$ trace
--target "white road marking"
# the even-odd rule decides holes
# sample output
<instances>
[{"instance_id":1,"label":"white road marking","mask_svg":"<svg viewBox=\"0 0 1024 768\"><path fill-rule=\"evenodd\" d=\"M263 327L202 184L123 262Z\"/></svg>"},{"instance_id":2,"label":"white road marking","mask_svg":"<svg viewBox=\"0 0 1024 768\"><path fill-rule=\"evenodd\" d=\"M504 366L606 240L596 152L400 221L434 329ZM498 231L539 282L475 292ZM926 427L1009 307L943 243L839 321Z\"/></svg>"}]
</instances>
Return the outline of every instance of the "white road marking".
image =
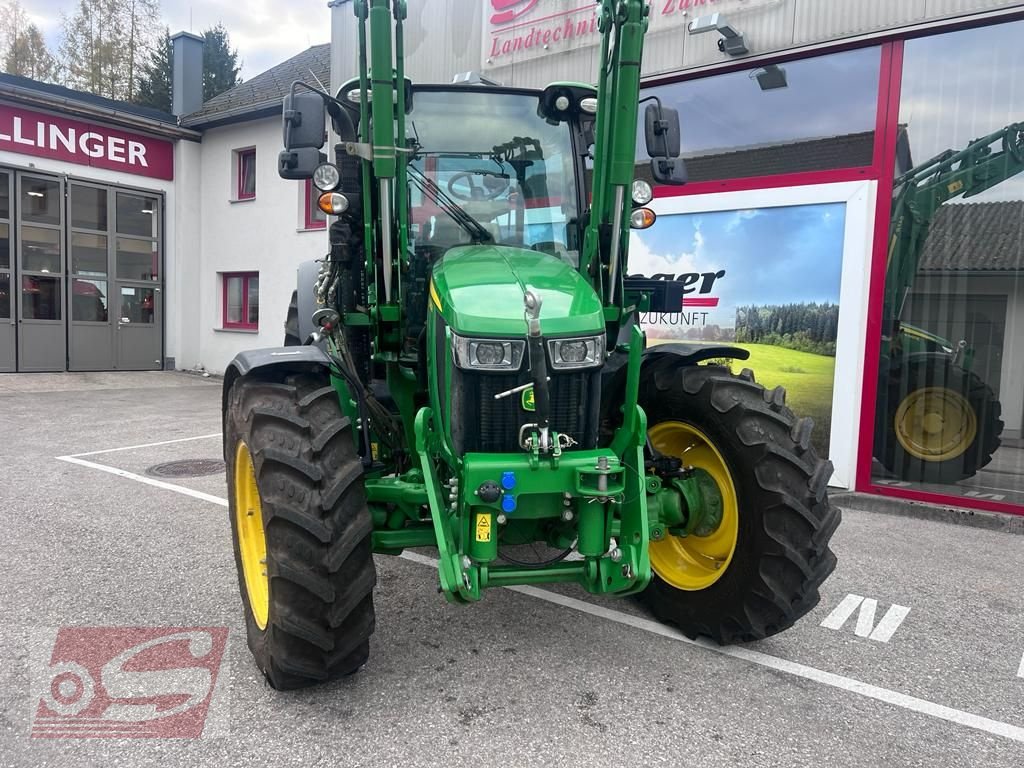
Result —
<instances>
[{"instance_id":1,"label":"white road marking","mask_svg":"<svg viewBox=\"0 0 1024 768\"><path fill-rule=\"evenodd\" d=\"M89 461L73 456L55 457L59 460L95 469L128 479L133 480L155 487L180 493L205 501L227 507L229 503L226 499L189 488L169 483L130 472L118 468Z\"/></svg>"},{"instance_id":2,"label":"white road marking","mask_svg":"<svg viewBox=\"0 0 1024 768\"><path fill-rule=\"evenodd\" d=\"M1017 676L1024 679L1024 656L1022 656L1021 662L1017 672Z\"/></svg>"},{"instance_id":3,"label":"white road marking","mask_svg":"<svg viewBox=\"0 0 1024 768\"><path fill-rule=\"evenodd\" d=\"M869 639L881 642L888 642L900 625L910 611L909 607L893 604L890 607L879 623L869 635Z\"/></svg>"},{"instance_id":4,"label":"white road marking","mask_svg":"<svg viewBox=\"0 0 1024 768\"><path fill-rule=\"evenodd\" d=\"M738 646L718 646L707 640L692 641L672 628L653 621L606 608L602 606L530 586L508 586L508 590L577 611L722 655L795 676L932 717L1024 743L1024 728L984 717L847 677ZM227 499L202 493L186 487L155 480L111 467L81 460L73 456L65 456L58 459L103 471L227 507ZM405 552L400 557L408 561L437 568L437 560L414 552ZM853 603L840 626L864 599L850 600L858 596L848 595L833 613L845 604Z\"/></svg>"},{"instance_id":5,"label":"white road marking","mask_svg":"<svg viewBox=\"0 0 1024 768\"><path fill-rule=\"evenodd\" d=\"M197 440L208 439L215 437L221 437L221 432L205 435L182 438L137 445L106 449L88 452L73 454L68 456L56 457L62 460L71 457L76 457L89 456L122 451L152 447Z\"/></svg>"},{"instance_id":6,"label":"white road marking","mask_svg":"<svg viewBox=\"0 0 1024 768\"><path fill-rule=\"evenodd\" d=\"M864 597L852 594L847 594L831 613L820 623L820 626L835 630L839 630L862 602Z\"/></svg>"},{"instance_id":7,"label":"white road marking","mask_svg":"<svg viewBox=\"0 0 1024 768\"><path fill-rule=\"evenodd\" d=\"M893 604L876 627L874 621L877 609L877 600L849 593L819 625L834 630L840 630L856 609L860 608L854 632L858 636L885 643L890 640L910 611L909 607Z\"/></svg>"}]
</instances>

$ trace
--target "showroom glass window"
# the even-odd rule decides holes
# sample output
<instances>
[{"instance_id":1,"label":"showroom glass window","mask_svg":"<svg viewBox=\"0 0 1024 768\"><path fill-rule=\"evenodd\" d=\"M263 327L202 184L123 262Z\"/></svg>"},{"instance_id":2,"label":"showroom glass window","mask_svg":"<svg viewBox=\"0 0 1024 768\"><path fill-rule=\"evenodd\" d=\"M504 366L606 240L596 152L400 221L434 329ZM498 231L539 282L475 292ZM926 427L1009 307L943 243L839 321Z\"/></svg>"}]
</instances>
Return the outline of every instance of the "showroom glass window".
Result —
<instances>
[{"instance_id":1,"label":"showroom glass window","mask_svg":"<svg viewBox=\"0 0 1024 768\"><path fill-rule=\"evenodd\" d=\"M1024 414L1024 79L1024 21L908 40L905 45L898 132L896 177L885 288L872 480L880 484L1024 504L1024 451L1020 449ZM949 154L925 169L922 165L944 153Z\"/></svg>"},{"instance_id":2,"label":"showroom glass window","mask_svg":"<svg viewBox=\"0 0 1024 768\"><path fill-rule=\"evenodd\" d=\"M691 182L870 166L873 158L881 52L880 47L870 47L714 76L645 88L641 97L657 95L665 105L679 110L681 127L681 147ZM642 127L644 104L641 108L637 161L647 166Z\"/></svg>"}]
</instances>

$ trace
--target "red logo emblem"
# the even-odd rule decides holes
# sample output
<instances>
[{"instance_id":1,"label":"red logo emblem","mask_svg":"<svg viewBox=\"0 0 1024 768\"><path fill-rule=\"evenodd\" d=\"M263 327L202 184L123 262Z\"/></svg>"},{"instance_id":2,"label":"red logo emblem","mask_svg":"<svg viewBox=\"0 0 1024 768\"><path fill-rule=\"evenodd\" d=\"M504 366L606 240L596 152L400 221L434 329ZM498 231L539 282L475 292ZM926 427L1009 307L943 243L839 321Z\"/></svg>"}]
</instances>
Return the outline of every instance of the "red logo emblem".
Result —
<instances>
[{"instance_id":1,"label":"red logo emblem","mask_svg":"<svg viewBox=\"0 0 1024 768\"><path fill-rule=\"evenodd\" d=\"M491 25L503 25L515 20L534 8L537 4L539 0L491 0L491 5L495 12L491 17Z\"/></svg>"},{"instance_id":2,"label":"red logo emblem","mask_svg":"<svg viewBox=\"0 0 1024 768\"><path fill-rule=\"evenodd\" d=\"M229 633L226 627L180 628L117 628L69 627L59 629L47 672L48 678L42 682L30 734L35 738L199 738L202 734Z\"/></svg>"}]
</instances>

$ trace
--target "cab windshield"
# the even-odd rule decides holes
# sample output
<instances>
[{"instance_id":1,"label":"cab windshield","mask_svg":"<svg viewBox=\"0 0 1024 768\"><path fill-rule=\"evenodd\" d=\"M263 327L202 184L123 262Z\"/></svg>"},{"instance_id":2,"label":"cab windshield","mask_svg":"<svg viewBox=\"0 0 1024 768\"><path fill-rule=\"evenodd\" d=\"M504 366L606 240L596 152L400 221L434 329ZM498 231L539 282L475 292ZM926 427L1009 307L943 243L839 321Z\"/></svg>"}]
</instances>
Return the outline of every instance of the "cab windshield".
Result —
<instances>
[{"instance_id":1,"label":"cab windshield","mask_svg":"<svg viewBox=\"0 0 1024 768\"><path fill-rule=\"evenodd\" d=\"M578 264L576 227L578 212L570 128L564 123L552 125L537 114L537 95L464 89L446 91L415 91L409 133L418 145L411 164L443 194L486 229L492 242L544 251ZM420 188L411 186L411 223L415 242L445 249L473 241L473 233Z\"/></svg>"}]
</instances>

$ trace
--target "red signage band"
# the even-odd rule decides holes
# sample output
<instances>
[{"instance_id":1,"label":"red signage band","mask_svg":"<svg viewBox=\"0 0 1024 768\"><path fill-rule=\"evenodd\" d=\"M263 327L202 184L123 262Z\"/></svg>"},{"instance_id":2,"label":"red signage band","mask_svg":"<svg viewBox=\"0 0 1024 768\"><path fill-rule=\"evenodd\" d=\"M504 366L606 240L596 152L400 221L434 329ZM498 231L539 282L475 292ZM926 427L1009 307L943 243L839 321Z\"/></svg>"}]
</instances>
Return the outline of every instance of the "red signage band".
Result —
<instances>
[{"instance_id":1,"label":"red signage band","mask_svg":"<svg viewBox=\"0 0 1024 768\"><path fill-rule=\"evenodd\" d=\"M169 141L117 130L94 124L44 114L9 105L0 105L0 150L52 159L164 180L173 180L173 144Z\"/></svg>"}]
</instances>

